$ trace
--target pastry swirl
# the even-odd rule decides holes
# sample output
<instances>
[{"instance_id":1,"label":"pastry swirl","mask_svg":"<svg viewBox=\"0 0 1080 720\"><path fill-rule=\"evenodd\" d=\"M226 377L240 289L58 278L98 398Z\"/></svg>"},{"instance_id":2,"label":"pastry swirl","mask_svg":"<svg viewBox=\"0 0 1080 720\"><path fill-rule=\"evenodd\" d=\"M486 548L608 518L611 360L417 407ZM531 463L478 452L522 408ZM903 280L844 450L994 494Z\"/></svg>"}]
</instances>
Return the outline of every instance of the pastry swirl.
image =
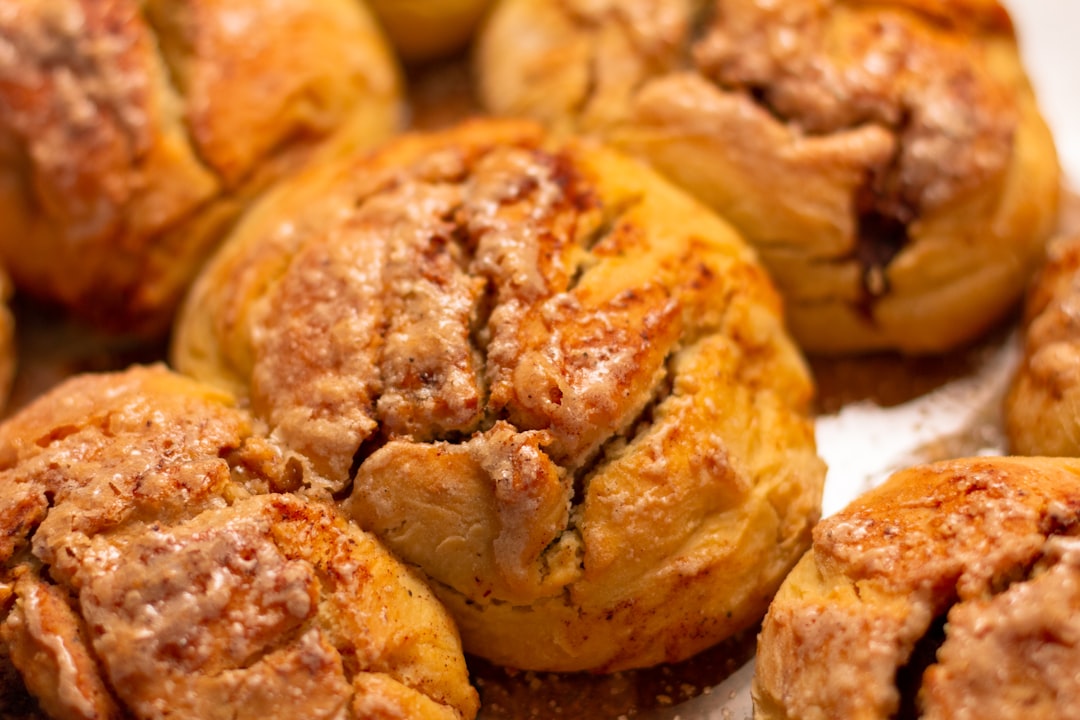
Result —
<instances>
[{"instance_id":1,"label":"pastry swirl","mask_svg":"<svg viewBox=\"0 0 1080 720\"><path fill-rule=\"evenodd\" d=\"M194 285L174 337L173 360L181 370L235 389L270 426L274 437L309 458L354 519L426 573L460 625L466 650L516 668L604 671L681 659L753 623L807 538L818 512L824 468L816 454L808 407L813 389L805 365L783 328L778 297L753 253L729 227L643 166L590 142L553 141L531 122L478 120L437 133L405 135L372 156L315 169L255 209Z\"/></svg>"},{"instance_id":2,"label":"pastry swirl","mask_svg":"<svg viewBox=\"0 0 1080 720\"><path fill-rule=\"evenodd\" d=\"M588 1L582 0L507 0L496 7L479 38L476 62L481 100L490 111L536 117L555 127L591 132L644 158L734 223L757 248L786 300L791 330L802 347L817 354L894 349L911 353L938 352L961 346L1001 319L1018 298L1056 221L1059 171L1054 145L1025 76L1009 15L995 0L855 2L835 0Z\"/></svg>"},{"instance_id":3,"label":"pastry swirl","mask_svg":"<svg viewBox=\"0 0 1080 720\"><path fill-rule=\"evenodd\" d=\"M474 717L478 706L453 622L419 579L329 505L291 493L305 482L297 462L258 432L256 423L224 393L155 366L72 378L0 425L0 597L2 654L46 714L53 718L176 717L319 718L411 717L451 720Z\"/></svg>"},{"instance_id":4,"label":"pastry swirl","mask_svg":"<svg viewBox=\"0 0 1080 720\"><path fill-rule=\"evenodd\" d=\"M0 217L0 254L19 289L57 303L110 330L161 335L194 272L241 210L273 180L301 163L320 139L348 127L350 143L380 139L396 127L401 93L397 66L380 31L363 4L354 0L225 1L221 0L19 0L0 7Z\"/></svg>"},{"instance_id":5,"label":"pastry swirl","mask_svg":"<svg viewBox=\"0 0 1080 720\"><path fill-rule=\"evenodd\" d=\"M769 609L760 634L754 683L755 717L800 719L921 717L926 718L978 718L1071 717L1080 711L1080 683L1074 671L1080 661L1080 543L1075 536L1080 518L1080 465L1069 459L1029 458L968 458L906 469L822 522L814 529L814 544L785 581Z\"/></svg>"}]
</instances>

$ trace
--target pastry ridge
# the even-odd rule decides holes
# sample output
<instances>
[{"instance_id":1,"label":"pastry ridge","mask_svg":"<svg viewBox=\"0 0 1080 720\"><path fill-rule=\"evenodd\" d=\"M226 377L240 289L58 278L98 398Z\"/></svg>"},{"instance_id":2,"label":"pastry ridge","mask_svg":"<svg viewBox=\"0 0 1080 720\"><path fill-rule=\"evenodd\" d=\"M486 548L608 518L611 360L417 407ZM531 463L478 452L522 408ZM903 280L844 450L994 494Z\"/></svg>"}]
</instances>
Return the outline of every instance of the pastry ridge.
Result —
<instances>
[{"instance_id":1,"label":"pastry ridge","mask_svg":"<svg viewBox=\"0 0 1080 720\"><path fill-rule=\"evenodd\" d=\"M69 379L0 424L0 652L0 668L17 683L0 691L4 704L24 686L49 717L211 717L226 709L237 717L371 718L374 707L387 716L458 720L475 717L479 698L470 684L456 627L427 587L370 535L359 530L330 505L300 493L306 481L290 454L266 438L258 424L227 394L156 365Z\"/></svg>"},{"instance_id":2,"label":"pastry ridge","mask_svg":"<svg viewBox=\"0 0 1080 720\"><path fill-rule=\"evenodd\" d=\"M642 158L732 222L758 250L784 296L792 334L806 351L829 355L894 349L911 354L938 353L964 346L1001 321L1020 296L1057 221L1060 174L1054 143L1026 77L1009 14L998 2L843 2L831 0L714 0L707 2L508 0L496 6L478 38L474 63L482 105L492 113L533 117L556 129L591 133Z\"/></svg>"},{"instance_id":3,"label":"pastry ridge","mask_svg":"<svg viewBox=\"0 0 1080 720\"><path fill-rule=\"evenodd\" d=\"M552 137L530 121L478 119L438 132L406 134L373 154L319 167L255 209L197 281L173 337L172 358L179 369L232 388L269 424L273 436L311 460L352 518L425 573L459 622L467 651L519 669L608 671L681 659L753 623L817 520L824 467L816 454L809 409L814 389L802 358L784 331L780 299L753 252L728 225L637 162L588 140Z\"/></svg>"},{"instance_id":4,"label":"pastry ridge","mask_svg":"<svg viewBox=\"0 0 1080 720\"><path fill-rule=\"evenodd\" d=\"M1074 676L1065 670L1077 661L1075 610L1080 600L1075 590L1080 572L1075 534L1080 517L1080 465L1068 458L961 458L902 470L816 526L813 546L786 579L772 603L759 636L753 692L756 718L889 718L903 708L922 717L1025 717L1032 712L1050 718L1075 714L1080 693Z\"/></svg>"}]
</instances>

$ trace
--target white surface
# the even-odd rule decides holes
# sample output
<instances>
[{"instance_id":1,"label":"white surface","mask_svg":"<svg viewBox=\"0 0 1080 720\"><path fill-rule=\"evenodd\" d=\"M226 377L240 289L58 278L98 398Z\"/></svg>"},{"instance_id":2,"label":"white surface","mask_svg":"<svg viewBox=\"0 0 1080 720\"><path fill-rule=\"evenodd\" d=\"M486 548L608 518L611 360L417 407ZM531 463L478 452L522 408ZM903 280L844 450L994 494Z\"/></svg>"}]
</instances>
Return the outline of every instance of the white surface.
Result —
<instances>
[{"instance_id":1,"label":"white surface","mask_svg":"<svg viewBox=\"0 0 1080 720\"><path fill-rule=\"evenodd\" d=\"M1074 190L1080 190L1080 36L1080 0L1008 0L1004 3L1011 11L1018 33L1022 51L1038 95L1041 106L1054 132L1063 166Z\"/></svg>"},{"instance_id":2,"label":"white surface","mask_svg":"<svg viewBox=\"0 0 1080 720\"><path fill-rule=\"evenodd\" d=\"M830 466L823 499L823 515L829 515L841 509L857 495L881 483L894 472L912 465L960 456L1003 454L1004 445L999 428L988 426L987 419L997 417L1019 353L1018 338L1012 337L1000 347L986 355L972 374L901 405L884 409L867 402L849 404L835 414L818 418L816 429L819 453Z\"/></svg>"}]
</instances>

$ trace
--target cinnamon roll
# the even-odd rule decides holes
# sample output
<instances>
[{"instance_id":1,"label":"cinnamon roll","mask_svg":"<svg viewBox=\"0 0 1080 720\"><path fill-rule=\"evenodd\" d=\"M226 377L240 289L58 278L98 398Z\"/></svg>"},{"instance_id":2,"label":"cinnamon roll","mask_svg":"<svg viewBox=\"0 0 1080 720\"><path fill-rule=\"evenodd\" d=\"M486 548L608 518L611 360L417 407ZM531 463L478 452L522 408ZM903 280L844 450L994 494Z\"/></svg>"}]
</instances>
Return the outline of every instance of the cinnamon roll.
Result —
<instances>
[{"instance_id":1,"label":"cinnamon roll","mask_svg":"<svg viewBox=\"0 0 1080 720\"><path fill-rule=\"evenodd\" d=\"M357 0L6 0L0 4L0 218L0 257L20 290L63 305L76 314L112 331L162 335L187 284L222 234L251 199L276 178L302 163L321 139L339 131L350 145L381 139L397 127L401 92L396 63L370 12Z\"/></svg>"},{"instance_id":2,"label":"cinnamon roll","mask_svg":"<svg viewBox=\"0 0 1080 720\"><path fill-rule=\"evenodd\" d=\"M51 718L161 718L165 717L330 718L408 717L453 720L475 717L478 701L468 677L456 628L421 580L329 505L292 492L305 484L301 468L222 392L155 366L72 378L0 425L0 662L10 679L0 691L6 709L16 705L15 693L26 691Z\"/></svg>"},{"instance_id":3,"label":"cinnamon roll","mask_svg":"<svg viewBox=\"0 0 1080 720\"><path fill-rule=\"evenodd\" d=\"M770 607L760 633L753 690L756 719L869 718L1065 718L1080 713L1080 680L1075 671L1080 659L1080 463L1070 459L1026 458L970 458L914 467L898 473L815 527L813 546L787 578Z\"/></svg>"},{"instance_id":4,"label":"cinnamon roll","mask_svg":"<svg viewBox=\"0 0 1080 720\"><path fill-rule=\"evenodd\" d=\"M753 253L731 228L643 165L588 141L550 139L532 122L487 119L436 132L405 135L375 154L313 169L257 206L212 261L192 289L174 336L172 355L177 368L240 393L280 442L307 457L352 518L425 574L460 626L466 651L515 668L608 671L681 659L759 620L774 589L806 546L819 510L823 473L808 412L813 389L805 364L783 328L779 298Z\"/></svg>"},{"instance_id":5,"label":"cinnamon roll","mask_svg":"<svg viewBox=\"0 0 1080 720\"><path fill-rule=\"evenodd\" d=\"M1080 456L1080 234L1057 238L1049 244L1045 262L1031 284L1026 300L1023 328L1023 354L1005 400L1005 426L1010 447L1013 452L1026 455Z\"/></svg>"},{"instance_id":6,"label":"cinnamon roll","mask_svg":"<svg viewBox=\"0 0 1080 720\"><path fill-rule=\"evenodd\" d=\"M895 350L913 354L946 351L976 338L1005 315L1018 300L1056 220L1060 174L1054 145L1025 74L1010 17L996 0L845 2L837 0L506 0L497 5L479 38L476 65L481 100L490 111L536 117L555 127L595 133L643 158L733 222L760 252L786 300L792 332L803 348L816 354Z\"/></svg>"}]
</instances>

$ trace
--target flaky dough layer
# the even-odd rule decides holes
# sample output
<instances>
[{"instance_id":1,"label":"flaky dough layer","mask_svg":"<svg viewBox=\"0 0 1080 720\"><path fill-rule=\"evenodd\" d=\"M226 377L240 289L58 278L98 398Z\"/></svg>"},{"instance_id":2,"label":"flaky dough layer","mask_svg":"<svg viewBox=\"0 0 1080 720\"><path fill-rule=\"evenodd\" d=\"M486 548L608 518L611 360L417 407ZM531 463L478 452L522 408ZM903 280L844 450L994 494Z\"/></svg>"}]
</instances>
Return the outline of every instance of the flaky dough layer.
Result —
<instances>
[{"instance_id":1,"label":"flaky dough layer","mask_svg":"<svg viewBox=\"0 0 1080 720\"><path fill-rule=\"evenodd\" d=\"M469 682L458 636L449 616L417 577L329 505L288 492L305 484L301 467L261 434L227 394L156 367L70 379L0 426L0 666L11 666L49 717L74 718L404 718L459 720L475 716L479 700Z\"/></svg>"},{"instance_id":2,"label":"flaky dough layer","mask_svg":"<svg viewBox=\"0 0 1080 720\"><path fill-rule=\"evenodd\" d=\"M760 634L754 683L755 717L763 719L822 720L829 718L884 719L898 716L930 718L1065 718L1080 714L1080 578L1080 462L1069 459L1027 458L970 458L911 468L893 476L814 528L814 544L785 581L771 605Z\"/></svg>"},{"instance_id":3,"label":"flaky dough layer","mask_svg":"<svg viewBox=\"0 0 1080 720\"><path fill-rule=\"evenodd\" d=\"M1053 142L1025 76L1008 13L994 0L857 0L507 0L496 7L479 40L476 64L481 99L492 112L537 117L554 126L592 132L642 157L732 221L758 249L786 299L792 332L804 349L824 353L895 349L912 353L941 352L972 340L1000 319L1017 300L1056 220L1059 170Z\"/></svg>"},{"instance_id":4,"label":"flaky dough layer","mask_svg":"<svg viewBox=\"0 0 1080 720\"><path fill-rule=\"evenodd\" d=\"M258 207L195 284L174 339L173 356L179 369L233 388L268 422L275 437L311 459L357 522L427 574L461 626L466 650L513 667L557 670L612 670L683 658L754 622L807 539L818 513L823 473L807 412L812 390L806 367L783 329L778 298L753 253L730 228L642 165L588 142L553 142L532 122L480 120L437 133L407 135L373 156L318 169Z\"/></svg>"},{"instance_id":5,"label":"flaky dough layer","mask_svg":"<svg viewBox=\"0 0 1080 720\"><path fill-rule=\"evenodd\" d=\"M220 237L255 194L308 157L316 142L338 130L352 142L380 140L397 127L401 94L397 65L378 27L360 0L21 0L0 6L0 252L19 290L60 303L79 316L116 331L162 335L186 286Z\"/></svg>"}]
</instances>

